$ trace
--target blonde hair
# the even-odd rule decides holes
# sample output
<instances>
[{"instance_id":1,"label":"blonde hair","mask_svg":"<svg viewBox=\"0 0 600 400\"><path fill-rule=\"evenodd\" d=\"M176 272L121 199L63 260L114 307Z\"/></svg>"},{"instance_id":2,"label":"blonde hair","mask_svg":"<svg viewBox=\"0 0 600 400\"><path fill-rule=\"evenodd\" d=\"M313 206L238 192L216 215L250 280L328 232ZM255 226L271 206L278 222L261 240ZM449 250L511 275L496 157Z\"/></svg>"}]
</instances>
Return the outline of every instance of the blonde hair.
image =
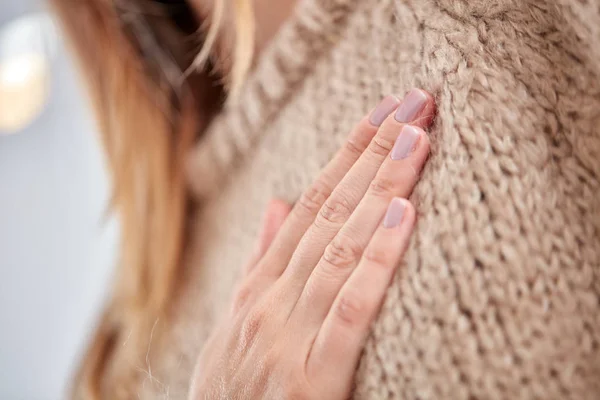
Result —
<instances>
[{"instance_id":1,"label":"blonde hair","mask_svg":"<svg viewBox=\"0 0 600 400\"><path fill-rule=\"evenodd\" d=\"M224 96L214 89L214 74L211 63L215 48L226 27L222 23L227 0L215 0L210 24L198 24L193 28L199 32L185 32L163 13L173 6L153 3L146 0L50 0L78 56L96 114L114 187L111 206L121 221L121 242L120 259L112 294L77 376L74 397L99 400L102 396L102 381L109 358L122 346L114 346L119 337L130 336L128 347L133 359L140 359L145 355L150 333L157 319L165 317L176 283L186 239L186 217L188 213L189 199L184 172L185 158L198 135L206 126L211 116L222 103ZM226 92L236 93L251 67L254 48L254 21L250 0L232 0L236 10L234 62L230 70L220 74ZM204 38L198 46L198 37Z\"/></svg>"}]
</instances>

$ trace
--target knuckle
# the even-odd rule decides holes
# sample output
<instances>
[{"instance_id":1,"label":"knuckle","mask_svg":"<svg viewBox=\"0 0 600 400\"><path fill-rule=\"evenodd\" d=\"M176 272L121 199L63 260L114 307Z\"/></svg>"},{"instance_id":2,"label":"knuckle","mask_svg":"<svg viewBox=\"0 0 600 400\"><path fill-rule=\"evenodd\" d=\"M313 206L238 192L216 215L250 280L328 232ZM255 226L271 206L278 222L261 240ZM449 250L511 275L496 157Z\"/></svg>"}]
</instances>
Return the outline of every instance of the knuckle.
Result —
<instances>
[{"instance_id":1,"label":"knuckle","mask_svg":"<svg viewBox=\"0 0 600 400\"><path fill-rule=\"evenodd\" d=\"M337 235L333 240L326 248L322 259L330 266L336 269L346 269L355 265L361 256L362 250L361 246L351 238Z\"/></svg>"},{"instance_id":2,"label":"knuckle","mask_svg":"<svg viewBox=\"0 0 600 400\"><path fill-rule=\"evenodd\" d=\"M378 246L369 246L365 251L363 256L364 260L368 262L372 267L390 268L394 266L394 263L390 256L390 252Z\"/></svg>"},{"instance_id":3,"label":"knuckle","mask_svg":"<svg viewBox=\"0 0 600 400\"><path fill-rule=\"evenodd\" d=\"M383 176L379 176L374 179L371 183L369 189L372 194L378 197L388 198L393 197L396 190L396 182L388 177Z\"/></svg>"},{"instance_id":4,"label":"knuckle","mask_svg":"<svg viewBox=\"0 0 600 400\"><path fill-rule=\"evenodd\" d=\"M253 291L251 286L246 284L242 284L237 290L234 296L232 304L232 311L235 313L239 312L248 302L251 295Z\"/></svg>"},{"instance_id":5,"label":"knuckle","mask_svg":"<svg viewBox=\"0 0 600 400\"><path fill-rule=\"evenodd\" d=\"M379 156L384 156L384 157L388 155L392 149L394 144L393 142L385 138L380 135L378 135L373 138L368 147L368 150L372 153Z\"/></svg>"},{"instance_id":6,"label":"knuckle","mask_svg":"<svg viewBox=\"0 0 600 400\"><path fill-rule=\"evenodd\" d=\"M366 146L362 146L354 141L353 140L349 140L345 142L345 150L352 155L356 157L360 156L363 152Z\"/></svg>"},{"instance_id":7,"label":"knuckle","mask_svg":"<svg viewBox=\"0 0 600 400\"><path fill-rule=\"evenodd\" d=\"M342 293L339 299L336 303L333 310L338 320L344 325L350 327L355 327L361 324L366 315L366 308L364 303L356 294L349 292Z\"/></svg>"},{"instance_id":8,"label":"knuckle","mask_svg":"<svg viewBox=\"0 0 600 400\"><path fill-rule=\"evenodd\" d=\"M337 224L344 223L349 217L352 213L353 209L349 201L344 198L344 196L339 196L340 198L335 199L331 198L323 204L319 212L319 217L328 222L333 224Z\"/></svg>"},{"instance_id":9,"label":"knuckle","mask_svg":"<svg viewBox=\"0 0 600 400\"><path fill-rule=\"evenodd\" d=\"M256 308L248 313L242 324L240 336L240 339L244 348L250 347L263 327L268 318L267 314L265 310L261 308Z\"/></svg>"},{"instance_id":10,"label":"knuckle","mask_svg":"<svg viewBox=\"0 0 600 400\"><path fill-rule=\"evenodd\" d=\"M315 182L305 191L295 205L308 214L313 215L317 214L331 193L331 189L321 180Z\"/></svg>"}]
</instances>

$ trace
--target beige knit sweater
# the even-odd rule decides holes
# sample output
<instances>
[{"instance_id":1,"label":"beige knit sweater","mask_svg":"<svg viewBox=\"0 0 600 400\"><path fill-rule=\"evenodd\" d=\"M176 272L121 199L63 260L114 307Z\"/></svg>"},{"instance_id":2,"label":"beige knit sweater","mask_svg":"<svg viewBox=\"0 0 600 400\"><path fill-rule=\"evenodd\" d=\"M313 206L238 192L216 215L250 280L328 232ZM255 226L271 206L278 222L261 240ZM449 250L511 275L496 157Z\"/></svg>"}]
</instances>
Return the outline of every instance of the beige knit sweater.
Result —
<instances>
[{"instance_id":1,"label":"beige knit sweater","mask_svg":"<svg viewBox=\"0 0 600 400\"><path fill-rule=\"evenodd\" d=\"M600 1L586 0L304 0L259 61L238 102L219 116L193 154L189 178L198 198L191 243L167 334L150 345L146 365L126 367L142 371L138 387L116 389L124 397L185 399L194 361L215 321L226 309L240 268L249 255L267 200L277 196L293 203L339 147L352 126L385 94L402 94L415 85L434 93L440 112L431 131L432 156L412 197L420 216L410 249L389 291L381 315L372 330L356 378L356 399L600 399ZM112 363L119 365L118 353Z\"/></svg>"}]
</instances>

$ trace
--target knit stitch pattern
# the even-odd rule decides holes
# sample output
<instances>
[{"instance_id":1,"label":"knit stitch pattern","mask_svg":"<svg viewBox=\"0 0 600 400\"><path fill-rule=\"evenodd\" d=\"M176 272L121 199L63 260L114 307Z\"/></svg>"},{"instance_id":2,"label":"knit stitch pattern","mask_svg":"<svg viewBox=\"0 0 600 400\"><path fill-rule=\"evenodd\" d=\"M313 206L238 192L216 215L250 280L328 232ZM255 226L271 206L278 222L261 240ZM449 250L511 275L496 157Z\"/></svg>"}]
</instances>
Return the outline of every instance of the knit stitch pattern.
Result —
<instances>
[{"instance_id":1,"label":"knit stitch pattern","mask_svg":"<svg viewBox=\"0 0 600 400\"><path fill-rule=\"evenodd\" d=\"M403 94L412 87L422 87L435 95L439 113L431 130L432 154L411 199L418 212L418 221L411 245L369 337L356 376L355 399L600 399L600 4L594 1L482 0L306 0L263 55L239 99L218 117L191 157L190 181L198 196L192 237L166 336L152 345L137 388L120 389L147 398L185 398L195 359L215 322L226 311L239 270L251 251L264 207L272 196L294 202L340 146L354 124L386 94Z\"/></svg>"}]
</instances>

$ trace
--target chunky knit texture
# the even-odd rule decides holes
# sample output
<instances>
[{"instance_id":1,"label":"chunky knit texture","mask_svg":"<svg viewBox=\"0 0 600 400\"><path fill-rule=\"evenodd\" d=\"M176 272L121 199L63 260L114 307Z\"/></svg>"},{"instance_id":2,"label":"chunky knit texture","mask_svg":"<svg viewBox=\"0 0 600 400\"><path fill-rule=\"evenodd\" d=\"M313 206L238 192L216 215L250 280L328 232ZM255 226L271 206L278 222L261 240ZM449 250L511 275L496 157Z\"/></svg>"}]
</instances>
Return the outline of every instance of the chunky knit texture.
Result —
<instances>
[{"instance_id":1,"label":"chunky knit texture","mask_svg":"<svg viewBox=\"0 0 600 400\"><path fill-rule=\"evenodd\" d=\"M370 336L356 378L355 399L599 399L600 392L600 4L591 0L302 0L297 11L262 56L238 103L232 105L216 120L191 158L190 180L199 197L187 259L169 321L161 321L162 338L151 342L146 360L141 366L120 362L118 348L105 383L110 398L185 398L195 359L215 321L226 311L240 267L250 253L266 202L274 196L294 202L338 148L353 125L387 93L401 94L418 85L434 94L440 111L431 133L432 155L412 198L420 216L412 242ZM122 387L116 383L123 369L139 374L136 387Z\"/></svg>"}]
</instances>

